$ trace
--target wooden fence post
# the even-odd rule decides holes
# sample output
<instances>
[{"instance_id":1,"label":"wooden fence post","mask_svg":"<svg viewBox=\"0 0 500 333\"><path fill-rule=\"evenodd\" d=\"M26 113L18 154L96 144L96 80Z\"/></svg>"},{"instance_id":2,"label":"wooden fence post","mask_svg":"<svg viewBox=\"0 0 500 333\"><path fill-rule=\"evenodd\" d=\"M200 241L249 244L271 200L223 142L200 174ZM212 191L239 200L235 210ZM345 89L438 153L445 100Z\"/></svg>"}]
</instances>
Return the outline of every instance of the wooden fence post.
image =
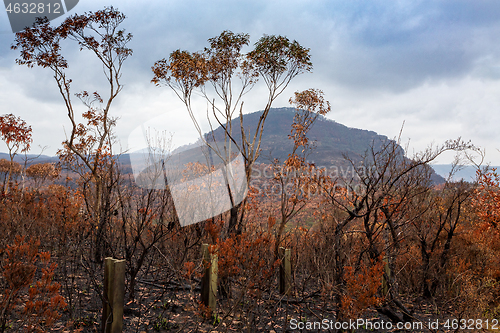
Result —
<instances>
[{"instance_id":1,"label":"wooden fence post","mask_svg":"<svg viewBox=\"0 0 500 333\"><path fill-rule=\"evenodd\" d=\"M210 254L208 244L202 244L201 253L202 251L202 257L204 268L204 273L201 282L201 300L204 305L208 306L212 313L216 311L217 289L218 267L218 258L217 254Z\"/></svg>"},{"instance_id":2,"label":"wooden fence post","mask_svg":"<svg viewBox=\"0 0 500 333\"><path fill-rule=\"evenodd\" d=\"M280 293L285 295L290 296L291 292L291 250L280 247L279 250L279 257L281 262L279 269L279 289Z\"/></svg>"},{"instance_id":3,"label":"wooden fence post","mask_svg":"<svg viewBox=\"0 0 500 333\"><path fill-rule=\"evenodd\" d=\"M384 257L383 261L384 263L384 273L382 277L382 294L385 298L388 295L389 291L389 281L391 276L391 272L389 264L389 261L387 257Z\"/></svg>"},{"instance_id":4,"label":"wooden fence post","mask_svg":"<svg viewBox=\"0 0 500 333\"><path fill-rule=\"evenodd\" d=\"M125 284L125 260L119 260L108 257L104 259L104 290L103 294L104 298L103 303L102 328L101 333L121 333L123 329L123 313Z\"/></svg>"}]
</instances>

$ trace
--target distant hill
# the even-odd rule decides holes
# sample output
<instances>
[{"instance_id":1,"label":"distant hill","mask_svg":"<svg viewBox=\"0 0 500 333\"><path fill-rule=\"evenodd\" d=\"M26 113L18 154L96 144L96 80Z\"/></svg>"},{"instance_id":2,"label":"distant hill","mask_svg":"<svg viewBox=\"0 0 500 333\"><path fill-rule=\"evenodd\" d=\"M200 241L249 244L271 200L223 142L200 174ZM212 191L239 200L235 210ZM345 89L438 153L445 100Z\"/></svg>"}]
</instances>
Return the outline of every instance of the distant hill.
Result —
<instances>
[{"instance_id":1,"label":"distant hill","mask_svg":"<svg viewBox=\"0 0 500 333\"><path fill-rule=\"evenodd\" d=\"M342 155L346 154L354 159L363 154L372 143L376 147L389 139L385 136L380 135L373 131L351 128L338 123L320 115L307 135L315 147L308 157L308 161L312 162L319 166L329 167L335 165L344 165L345 161ZM290 134L295 112L295 108L273 108L269 113L265 123L262 139L260 156L258 162L268 163L275 158L284 161L293 148L293 141L288 138ZM263 111L243 115L244 128L251 133L255 130ZM214 133L217 140L223 139L224 135L222 128L217 128ZM241 132L235 130L234 135L236 140L241 143ZM234 120L233 128L237 129L241 128L239 118Z\"/></svg>"},{"instance_id":2,"label":"distant hill","mask_svg":"<svg viewBox=\"0 0 500 333\"><path fill-rule=\"evenodd\" d=\"M27 158L27 164L29 165L35 163L57 163L59 160L59 158L55 156L39 155L31 154L27 154L26 156L23 154L16 154L15 158L14 156L14 161L21 164L24 164L25 159ZM10 160L10 157L8 153L4 153L0 152L0 159L3 159Z\"/></svg>"},{"instance_id":3,"label":"distant hill","mask_svg":"<svg viewBox=\"0 0 500 333\"><path fill-rule=\"evenodd\" d=\"M309 162L315 163L316 167L337 167L337 169L350 167L349 163L345 160L344 155L348 156L354 161L359 161L372 144L376 151L381 145L389 140L386 136L380 135L373 131L350 128L320 115L307 135L314 146L307 158ZM292 151L293 143L288 137L291 133L291 127L295 114L295 108L272 108L268 115L262 136L261 152L257 162L268 164L275 159L284 161ZM206 164L206 155L196 143L178 148L173 154L177 153L176 158L176 165L197 161ZM243 122L245 130L251 134L254 133L263 110L243 115ZM215 142L224 143L224 130L219 127L213 131L213 135L207 135L207 140L215 138ZM233 120L233 136L237 142L241 143L240 122L239 117ZM432 178L435 183L441 183L445 180L435 173ZM126 156L122 156L124 163ZM401 153L405 152L401 147Z\"/></svg>"},{"instance_id":4,"label":"distant hill","mask_svg":"<svg viewBox=\"0 0 500 333\"><path fill-rule=\"evenodd\" d=\"M388 137L372 131L348 127L323 116L319 116L307 136L313 142L314 147L307 159L318 167L324 167L329 168L334 166L347 168L348 164L343 156L346 155L355 161L360 159L372 145L376 150L384 143L388 141ZM261 152L257 162L268 163L275 158L284 161L293 148L293 142L288 137L291 132L291 127L295 114L295 108L272 108L266 120L262 137ZM251 133L255 130L263 111L243 115L244 128ZM446 180L435 172L432 176L433 183L441 184ZM223 129L219 127L215 132L214 136L220 140L224 137ZM240 129L240 123L239 118L234 120L233 128ZM239 131L235 132L235 139L241 143L241 135ZM401 153L405 152L401 147Z\"/></svg>"},{"instance_id":5,"label":"distant hill","mask_svg":"<svg viewBox=\"0 0 500 333\"><path fill-rule=\"evenodd\" d=\"M463 180L469 182L475 181L476 177L476 167L468 165L461 168L454 174L452 180L457 181ZM433 164L432 167L437 174L445 178L449 177L449 172L451 171L452 165L450 164ZM500 166L490 166L490 168L495 168L500 171Z\"/></svg>"},{"instance_id":6,"label":"distant hill","mask_svg":"<svg viewBox=\"0 0 500 333\"><path fill-rule=\"evenodd\" d=\"M320 115L307 135L314 146L307 160L316 164L317 167L347 167L348 164L343 157L344 153L355 161L360 159L363 154L373 145L376 149L389 140L386 136L377 134L376 132L348 127ZM266 120L262 137L261 152L257 162L268 164L276 158L282 162L287 158L293 147L293 142L289 138L295 113L295 108L272 108ZM199 161L205 163L206 158L200 147L194 144L178 148L179 158L178 163ZM264 111L257 111L243 116L244 128L251 133L255 130L259 119ZM120 160L125 174L131 172L130 157L135 153L121 155ZM240 121L237 117L233 122L233 133L236 141L241 143ZM57 162L59 158L41 155L33 163ZM224 130L220 127L214 130L213 135L218 142L223 142L224 136ZM435 183L445 182L440 168L438 174L434 174L432 178ZM24 155L17 155L15 160L22 164ZM0 153L0 158L10 159L8 154ZM28 155L29 159L37 155Z\"/></svg>"}]
</instances>

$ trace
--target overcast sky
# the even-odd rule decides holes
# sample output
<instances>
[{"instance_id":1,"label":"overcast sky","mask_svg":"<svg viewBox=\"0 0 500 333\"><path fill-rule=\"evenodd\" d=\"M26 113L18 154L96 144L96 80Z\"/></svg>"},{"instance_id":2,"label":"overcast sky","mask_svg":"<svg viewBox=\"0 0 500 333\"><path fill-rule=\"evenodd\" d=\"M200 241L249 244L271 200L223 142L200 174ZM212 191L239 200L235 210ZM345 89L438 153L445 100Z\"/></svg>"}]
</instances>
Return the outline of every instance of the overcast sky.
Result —
<instances>
[{"instance_id":1,"label":"overcast sky","mask_svg":"<svg viewBox=\"0 0 500 333\"><path fill-rule=\"evenodd\" d=\"M249 33L253 44L264 34L284 35L311 49L314 72L298 76L273 106L289 106L288 100L294 91L310 88L321 88L332 105L332 111L328 117L347 126L375 131L392 139L397 136L404 121L403 142L410 140L410 151L419 151L431 144L440 144L446 140L461 137L485 149L488 162L500 166L500 111L500 1L463 0L392 1L382 0L358 1L354 0L274 1L207 1L111 1L81 0L68 15L99 10L110 4L128 16L122 26L135 36L130 44L134 52L124 65L122 81L126 85L113 106L112 115L120 118L116 131L124 149L128 147L127 139L136 127L160 116L171 119L169 131L180 133L193 129L180 102L167 87L159 88L150 83L153 63L179 48L197 52L207 45L207 39L218 35L224 30ZM44 153L54 155L69 130L64 104L49 70L15 65L18 51L9 50L15 36L10 30L6 11L0 14L0 97L1 113L15 113L33 127L34 139L33 152L40 152L39 146L48 146ZM103 89L105 85L101 68L90 52L80 52L73 43L63 50L69 61L69 75L73 78L75 91ZM264 91L259 84L245 101L245 112L261 111L266 101L261 96ZM447 154L437 162L446 163L452 158ZM52 23L58 25L66 15ZM7 150L2 143L0 150Z\"/></svg>"}]
</instances>

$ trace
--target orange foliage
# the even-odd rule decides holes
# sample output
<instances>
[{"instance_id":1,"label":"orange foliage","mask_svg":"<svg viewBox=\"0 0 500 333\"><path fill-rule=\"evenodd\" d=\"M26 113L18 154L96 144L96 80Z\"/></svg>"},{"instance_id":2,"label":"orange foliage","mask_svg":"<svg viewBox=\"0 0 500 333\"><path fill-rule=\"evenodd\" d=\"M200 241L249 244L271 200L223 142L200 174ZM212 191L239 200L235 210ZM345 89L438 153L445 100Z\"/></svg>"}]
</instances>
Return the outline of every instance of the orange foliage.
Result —
<instances>
[{"instance_id":1,"label":"orange foliage","mask_svg":"<svg viewBox=\"0 0 500 333\"><path fill-rule=\"evenodd\" d=\"M20 148L20 152L25 152L30 149L30 145L32 141L32 131L31 126L28 126L24 120L11 114L9 114L0 116L0 135L7 145L9 152L16 154Z\"/></svg>"},{"instance_id":2,"label":"orange foliage","mask_svg":"<svg viewBox=\"0 0 500 333\"><path fill-rule=\"evenodd\" d=\"M480 218L480 222L476 224L471 231L471 236L477 245L481 246L484 251L489 254L488 265L489 268L483 272L493 278L500 279L500 255L498 255L500 248L500 175L494 169L487 173L480 175L478 183L479 187L476 191L473 202L476 209L475 213Z\"/></svg>"},{"instance_id":3,"label":"orange foliage","mask_svg":"<svg viewBox=\"0 0 500 333\"><path fill-rule=\"evenodd\" d=\"M210 248L211 252L217 251L218 257L218 273L220 278L229 277L234 277L242 282L244 281L248 289L246 290L256 291L262 287L265 282L270 280L273 276L276 268L280 260L273 261L273 258L271 249L273 244L271 236L267 233L254 233L246 232L240 235L230 237L225 240L218 239L217 245Z\"/></svg>"},{"instance_id":4,"label":"orange foliage","mask_svg":"<svg viewBox=\"0 0 500 333\"><path fill-rule=\"evenodd\" d=\"M189 280L191 279L195 270L195 265L193 262L189 261L184 263L183 272L183 277Z\"/></svg>"},{"instance_id":5,"label":"orange foliage","mask_svg":"<svg viewBox=\"0 0 500 333\"><path fill-rule=\"evenodd\" d=\"M384 265L383 260L378 260L375 264L372 260L371 267L362 266L359 272L356 272L354 268L350 266L344 267L345 273L345 281L346 293L341 296L341 306L340 311L343 318L356 319L369 307L380 303L382 299L376 296L381 285Z\"/></svg>"},{"instance_id":6,"label":"orange foliage","mask_svg":"<svg viewBox=\"0 0 500 333\"><path fill-rule=\"evenodd\" d=\"M37 188L44 184L48 180L53 180L59 177L60 171L51 163L38 163L29 166L26 170L26 175L34 180L34 187Z\"/></svg>"},{"instance_id":7,"label":"orange foliage","mask_svg":"<svg viewBox=\"0 0 500 333\"><path fill-rule=\"evenodd\" d=\"M494 168L492 171L480 176L479 181L479 188L476 192L476 197L475 204L478 209L476 214L489 226L482 226L487 229L483 230L486 231L490 228L488 227L497 228L500 221L500 177Z\"/></svg>"},{"instance_id":8,"label":"orange foliage","mask_svg":"<svg viewBox=\"0 0 500 333\"><path fill-rule=\"evenodd\" d=\"M30 332L46 332L54 323L61 316L59 312L65 308L67 304L59 293L60 284L52 282L56 266L54 263L50 264L50 254L46 252L38 252L40 241L25 241L25 237L17 236L14 245L8 245L6 251L7 257L2 267L3 271L3 276L6 282L7 286L0 299L0 305L3 315L0 319L0 329L4 329L7 324L7 316L10 312L15 311L22 295L28 294L28 298L20 312L26 323L25 331ZM35 277L38 261L42 264L41 272L42 270L41 278L37 281Z\"/></svg>"}]
</instances>

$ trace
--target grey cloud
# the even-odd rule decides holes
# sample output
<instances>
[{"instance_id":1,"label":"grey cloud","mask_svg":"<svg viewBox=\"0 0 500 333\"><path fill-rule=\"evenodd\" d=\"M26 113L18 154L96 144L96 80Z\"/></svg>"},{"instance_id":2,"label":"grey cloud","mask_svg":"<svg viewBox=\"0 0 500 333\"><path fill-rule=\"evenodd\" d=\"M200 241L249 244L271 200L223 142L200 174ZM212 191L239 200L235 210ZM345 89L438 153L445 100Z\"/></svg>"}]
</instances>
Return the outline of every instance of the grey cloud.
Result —
<instances>
[{"instance_id":1,"label":"grey cloud","mask_svg":"<svg viewBox=\"0 0 500 333\"><path fill-rule=\"evenodd\" d=\"M265 33L285 35L311 49L314 72L296 79L274 106L288 106L288 97L296 90L314 87L324 89L335 108L331 116L351 126L374 130L391 137L404 120L425 122L429 126L423 140L427 140L428 133L438 132L445 136L461 127L464 133L474 133L484 118L477 118L473 125L468 117L474 117L474 112L457 117L453 104L459 99L451 96L444 101L438 98L439 92L429 88L424 97L436 106L429 107L419 102L423 95L418 93L420 87L436 87L443 83L460 82L469 78L486 80L494 86L500 77L500 45L497 41L500 31L500 1L433 0L388 1L384 0L246 1L155 1L143 2L121 0L114 6L128 16L122 27L135 36L129 46L134 50L133 56L124 64L122 81L125 85L112 112L121 118L117 130L120 137L127 137L127 131L137 125L139 115L145 118L159 108L179 104L175 97L170 98L166 88L158 88L151 84L151 67L155 61L168 56L174 49L200 50L207 45L207 39L227 29L236 32L249 32L253 43ZM6 74L9 84L0 97L17 107L20 115L27 114L36 101L62 117L52 119L53 126L62 132L62 124L68 125L61 99L49 71L21 69L13 63L18 51L8 50L14 38L13 34L0 34L0 75ZM69 48L70 72L74 80L74 92L84 89L103 91L105 84L101 68L89 52L78 52L74 45ZM72 10L71 14L102 9L106 3L96 0L83 0ZM248 95L244 105L247 111L256 111L262 106ZM20 91L30 103L22 100L17 103L10 100L12 89ZM499 106L498 101L493 101L481 109L484 113ZM484 100L475 96L467 106L483 105ZM46 129L46 123L36 123L38 116L32 125L35 131ZM49 131L40 135L42 141L53 133ZM493 129L486 128L481 132L496 135ZM457 91L458 97L469 93L466 89ZM439 118L432 118L434 110L440 110ZM440 131L434 130L436 120L440 122ZM483 86L471 85L471 89L482 90ZM256 96L263 91L257 86L255 90ZM451 123L445 129L442 124L447 121ZM449 94L453 94L456 88L450 88Z\"/></svg>"},{"instance_id":2,"label":"grey cloud","mask_svg":"<svg viewBox=\"0 0 500 333\"><path fill-rule=\"evenodd\" d=\"M397 92L413 88L428 80L435 80L464 77L473 71L477 60L487 54L500 64L500 49L495 42L497 33L500 29L500 15L491 15L492 12L500 14L500 7L496 2L432 1L422 1L418 2L406 1L396 2L374 1L367 4L354 1L348 6L343 6L342 12L335 11L335 4L331 4L332 18L337 23L331 31L329 54L322 53L322 63L328 63L325 74L330 76L339 83L362 89L387 89Z\"/></svg>"}]
</instances>

